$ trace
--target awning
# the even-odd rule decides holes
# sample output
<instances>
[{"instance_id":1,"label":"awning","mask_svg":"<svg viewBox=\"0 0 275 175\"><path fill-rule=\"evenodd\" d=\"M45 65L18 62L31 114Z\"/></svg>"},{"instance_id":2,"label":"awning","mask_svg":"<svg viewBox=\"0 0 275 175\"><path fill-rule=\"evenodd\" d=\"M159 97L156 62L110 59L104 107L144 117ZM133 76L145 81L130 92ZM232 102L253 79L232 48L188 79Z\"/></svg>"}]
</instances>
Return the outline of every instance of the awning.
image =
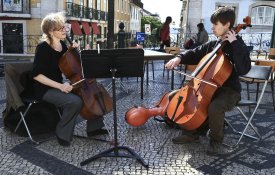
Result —
<instances>
[{"instance_id":1,"label":"awning","mask_svg":"<svg viewBox=\"0 0 275 175\"><path fill-rule=\"evenodd\" d=\"M82 35L83 34L80 28L80 26L78 22L79 21L70 21L71 26L73 34L76 35Z\"/></svg>"},{"instance_id":2,"label":"awning","mask_svg":"<svg viewBox=\"0 0 275 175\"><path fill-rule=\"evenodd\" d=\"M98 23L91 22L92 27L93 29L93 33L96 34L100 34L97 24Z\"/></svg>"},{"instance_id":3,"label":"awning","mask_svg":"<svg viewBox=\"0 0 275 175\"><path fill-rule=\"evenodd\" d=\"M90 27L88 22L83 22L82 20L81 25L82 23L82 27L84 31L84 32L86 35L90 35L91 33Z\"/></svg>"}]
</instances>

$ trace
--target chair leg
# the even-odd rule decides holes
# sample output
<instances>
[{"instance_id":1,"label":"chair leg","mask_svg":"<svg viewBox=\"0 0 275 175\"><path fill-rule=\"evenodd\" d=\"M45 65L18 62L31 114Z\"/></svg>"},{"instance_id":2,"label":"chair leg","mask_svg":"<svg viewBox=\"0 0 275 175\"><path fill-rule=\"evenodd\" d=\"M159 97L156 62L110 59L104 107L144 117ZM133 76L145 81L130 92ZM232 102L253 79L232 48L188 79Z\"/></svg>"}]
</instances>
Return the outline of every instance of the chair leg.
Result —
<instances>
[{"instance_id":1,"label":"chair leg","mask_svg":"<svg viewBox=\"0 0 275 175\"><path fill-rule=\"evenodd\" d=\"M250 100L250 94L249 87L249 83L247 81L246 85L247 89L247 99ZM248 109L249 107L249 113L251 113L251 107L249 105Z\"/></svg>"},{"instance_id":2,"label":"chair leg","mask_svg":"<svg viewBox=\"0 0 275 175\"><path fill-rule=\"evenodd\" d=\"M20 111L20 116L21 118L16 127L14 130L15 134L16 133L18 129L22 122L23 122L25 128L29 137L29 138L33 143L38 144L39 144L46 141L50 140L52 138L43 139L39 139L39 141L36 140L32 137L31 132L29 129L26 121L25 118L26 117L28 112L33 104L37 102L32 102L34 103L29 103L29 104L27 108L24 112ZM57 107L56 109L61 120L61 113L59 109Z\"/></svg>"},{"instance_id":3,"label":"chair leg","mask_svg":"<svg viewBox=\"0 0 275 175\"><path fill-rule=\"evenodd\" d=\"M30 103L27 108L24 112L23 114L20 110L20 116L21 118L16 127L14 131L15 132L17 131L21 123L23 122L24 125L30 140L34 143L37 144L39 144L39 142L34 140L32 137L26 122L25 119L25 117L33 103Z\"/></svg>"},{"instance_id":4,"label":"chair leg","mask_svg":"<svg viewBox=\"0 0 275 175\"><path fill-rule=\"evenodd\" d=\"M171 71L167 70L167 79L168 81L170 77L169 76L169 72Z\"/></svg>"},{"instance_id":5,"label":"chair leg","mask_svg":"<svg viewBox=\"0 0 275 175\"><path fill-rule=\"evenodd\" d=\"M247 86L246 85L247 89L247 99L250 100L249 85L248 81L246 84Z\"/></svg>"},{"instance_id":6,"label":"chair leg","mask_svg":"<svg viewBox=\"0 0 275 175\"><path fill-rule=\"evenodd\" d=\"M257 86L256 91L256 101L258 101L258 95L259 87L259 83L255 84L257 85L256 88Z\"/></svg>"},{"instance_id":7,"label":"chair leg","mask_svg":"<svg viewBox=\"0 0 275 175\"><path fill-rule=\"evenodd\" d=\"M151 65L152 67L153 79L153 81L155 76L154 75L154 63L152 59Z\"/></svg>"},{"instance_id":8,"label":"chair leg","mask_svg":"<svg viewBox=\"0 0 275 175\"><path fill-rule=\"evenodd\" d=\"M275 112L275 105L274 92L274 82L273 80L270 84L271 86L271 90L273 103L274 110Z\"/></svg>"},{"instance_id":9,"label":"chair leg","mask_svg":"<svg viewBox=\"0 0 275 175\"><path fill-rule=\"evenodd\" d=\"M164 78L165 71L165 67L166 61L164 61L163 70L163 76Z\"/></svg>"},{"instance_id":10,"label":"chair leg","mask_svg":"<svg viewBox=\"0 0 275 175\"><path fill-rule=\"evenodd\" d=\"M254 116L257 109L255 109L259 107L257 106L254 110L254 111L250 118L249 119L241 109L242 108L238 107L237 108L242 115L246 120L248 122L245 129L244 128L243 135L244 135L248 137L252 138L256 140L260 140L261 139L261 135L259 133L257 129L251 122ZM259 137L255 137L248 134L245 134L246 129L247 131L248 126L252 126L251 127L258 136Z\"/></svg>"},{"instance_id":11,"label":"chair leg","mask_svg":"<svg viewBox=\"0 0 275 175\"><path fill-rule=\"evenodd\" d=\"M145 61L144 64L143 71L145 75L145 72L147 61ZM147 69L147 71L148 71L148 70Z\"/></svg>"},{"instance_id":12,"label":"chair leg","mask_svg":"<svg viewBox=\"0 0 275 175\"><path fill-rule=\"evenodd\" d=\"M240 107L236 107L240 113L245 119L247 123L246 124L244 129L242 130L244 131L240 131L236 129L235 128L227 119L225 119L225 123L231 128L233 132L240 135L240 136L237 142L234 144L233 145L225 143L224 144L230 147L235 147L239 144L243 137L244 136L245 136L258 141L261 140L261 136L258 131L256 127L251 123L253 122L251 122L255 113L255 111L258 109L254 110L254 111L250 118L249 119L241 109ZM245 133L249 126L251 127L257 136L253 136L249 134L247 134ZM258 108L257 106L256 108Z\"/></svg>"}]
</instances>

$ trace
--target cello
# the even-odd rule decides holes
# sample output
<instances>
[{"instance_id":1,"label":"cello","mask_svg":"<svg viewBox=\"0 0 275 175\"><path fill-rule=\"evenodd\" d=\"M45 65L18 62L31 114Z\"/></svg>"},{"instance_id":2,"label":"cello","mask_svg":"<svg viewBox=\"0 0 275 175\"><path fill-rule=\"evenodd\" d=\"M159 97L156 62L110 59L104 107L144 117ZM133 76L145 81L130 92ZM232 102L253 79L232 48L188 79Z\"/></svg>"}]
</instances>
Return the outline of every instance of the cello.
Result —
<instances>
[{"instance_id":1,"label":"cello","mask_svg":"<svg viewBox=\"0 0 275 175\"><path fill-rule=\"evenodd\" d=\"M100 117L109 112L112 111L112 99L104 87L94 79L84 79L79 51L71 46L70 46L66 52L62 56L59 60L59 67L61 71L67 79L69 79L73 87L72 92L79 96L83 100L83 105L81 109L80 114L85 120L94 119ZM72 46L72 42L70 38L67 33L66 38Z\"/></svg>"},{"instance_id":2,"label":"cello","mask_svg":"<svg viewBox=\"0 0 275 175\"><path fill-rule=\"evenodd\" d=\"M174 122L186 130L194 130L200 127L204 123L207 118L207 112L208 106L211 101L212 97L219 86L220 87L227 80L232 70L232 65L226 57L226 55L222 52L222 48L227 45L227 41L218 44L213 50L213 51L204 56L200 62L195 70L191 75L186 75L193 78L185 85L179 89L176 93L167 95L165 94L162 98L166 98L167 101L163 102L162 105L158 105L153 108L149 108L137 107L132 108L126 112L125 119L127 123L133 126L139 126L145 123L149 118L154 116L159 115L170 121ZM240 24L234 28L235 32L238 33L241 29L245 29L247 27L251 27L251 20L249 16L243 19L244 24Z\"/></svg>"}]
</instances>

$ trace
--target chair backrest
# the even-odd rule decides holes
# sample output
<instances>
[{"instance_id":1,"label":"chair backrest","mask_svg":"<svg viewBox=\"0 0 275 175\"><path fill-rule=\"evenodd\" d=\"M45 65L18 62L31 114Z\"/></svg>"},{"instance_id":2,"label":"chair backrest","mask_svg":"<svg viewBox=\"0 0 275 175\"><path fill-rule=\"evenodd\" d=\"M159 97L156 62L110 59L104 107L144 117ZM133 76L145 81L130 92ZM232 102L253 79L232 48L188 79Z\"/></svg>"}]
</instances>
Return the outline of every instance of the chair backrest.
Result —
<instances>
[{"instance_id":1,"label":"chair backrest","mask_svg":"<svg viewBox=\"0 0 275 175\"><path fill-rule=\"evenodd\" d=\"M270 48L268 56L269 59L275 59L275 48Z\"/></svg>"},{"instance_id":2,"label":"chair backrest","mask_svg":"<svg viewBox=\"0 0 275 175\"><path fill-rule=\"evenodd\" d=\"M176 55L180 53L180 47L166 47L165 50L166 53L168 53Z\"/></svg>"},{"instance_id":3,"label":"chair backrest","mask_svg":"<svg viewBox=\"0 0 275 175\"><path fill-rule=\"evenodd\" d=\"M251 69L250 70L247 74L243 75L242 76L242 77L254 79L264 80L268 80L271 74L272 68L271 66L266 66L252 65Z\"/></svg>"},{"instance_id":4,"label":"chair backrest","mask_svg":"<svg viewBox=\"0 0 275 175\"><path fill-rule=\"evenodd\" d=\"M255 65L266 66L271 66L272 68L272 72L274 72L275 70L275 60L256 60Z\"/></svg>"}]
</instances>

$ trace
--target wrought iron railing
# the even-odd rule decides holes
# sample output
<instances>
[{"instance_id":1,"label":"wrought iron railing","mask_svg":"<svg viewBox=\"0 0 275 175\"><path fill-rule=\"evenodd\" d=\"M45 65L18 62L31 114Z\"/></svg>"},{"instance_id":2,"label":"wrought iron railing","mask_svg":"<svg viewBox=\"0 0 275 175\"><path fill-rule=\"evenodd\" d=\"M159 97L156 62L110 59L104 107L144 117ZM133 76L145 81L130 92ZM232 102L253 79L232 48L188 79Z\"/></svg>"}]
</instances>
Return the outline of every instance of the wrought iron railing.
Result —
<instances>
[{"instance_id":1,"label":"wrought iron railing","mask_svg":"<svg viewBox=\"0 0 275 175\"><path fill-rule=\"evenodd\" d=\"M6 13L23 14L31 14L30 9L30 0L26 0L18 1L19 4L15 4L14 6L10 6L10 5L5 6L5 3L9 3L3 0L1 1L0 2L0 13Z\"/></svg>"},{"instance_id":2,"label":"wrought iron railing","mask_svg":"<svg viewBox=\"0 0 275 175\"><path fill-rule=\"evenodd\" d=\"M0 34L0 54L34 54L36 46L40 41L41 35L27 35L21 36L15 35L1 36ZM263 50L268 52L270 47L271 33L240 33L243 39L247 46L253 46L253 50ZM142 44L144 48L151 48L153 49L159 47L159 42L154 35L145 35L144 41L138 42L135 34L127 33L126 31L125 40L125 47L135 46L137 44ZM196 34L194 33L187 33L185 39L180 39L178 36L180 35L171 35L171 46L178 46L182 48L186 40L190 38ZM85 41L81 41L81 49L85 49L87 44L94 46L100 44L101 48L106 48L106 38L104 38L104 33L100 36L96 38L98 39L92 43L85 43ZM114 47L118 46L117 45L117 34L114 35ZM217 38L213 34L209 34L209 40L213 40Z\"/></svg>"},{"instance_id":3,"label":"wrought iron railing","mask_svg":"<svg viewBox=\"0 0 275 175\"><path fill-rule=\"evenodd\" d=\"M263 50L268 52L270 47L271 35L270 31L269 33L239 33L239 34L242 38L248 47L249 46L253 46L253 50ZM182 39L177 42L176 38L174 38L174 42L181 44L184 44L184 40L185 42L187 38L188 39L195 35L195 33L187 33L186 35L186 39ZM209 34L209 40L213 40L217 38L216 37L213 33Z\"/></svg>"},{"instance_id":4,"label":"wrought iron railing","mask_svg":"<svg viewBox=\"0 0 275 175\"><path fill-rule=\"evenodd\" d=\"M0 53L3 54L33 54L37 45L40 41L41 35L20 35L22 36L14 35L1 36L0 34Z\"/></svg>"},{"instance_id":5,"label":"wrought iron railing","mask_svg":"<svg viewBox=\"0 0 275 175\"><path fill-rule=\"evenodd\" d=\"M67 2L66 9L67 14L65 14L69 17L84 18L95 20L99 20L106 21L108 20L108 13L104 11L98 10L81 5L69 2Z\"/></svg>"}]
</instances>

